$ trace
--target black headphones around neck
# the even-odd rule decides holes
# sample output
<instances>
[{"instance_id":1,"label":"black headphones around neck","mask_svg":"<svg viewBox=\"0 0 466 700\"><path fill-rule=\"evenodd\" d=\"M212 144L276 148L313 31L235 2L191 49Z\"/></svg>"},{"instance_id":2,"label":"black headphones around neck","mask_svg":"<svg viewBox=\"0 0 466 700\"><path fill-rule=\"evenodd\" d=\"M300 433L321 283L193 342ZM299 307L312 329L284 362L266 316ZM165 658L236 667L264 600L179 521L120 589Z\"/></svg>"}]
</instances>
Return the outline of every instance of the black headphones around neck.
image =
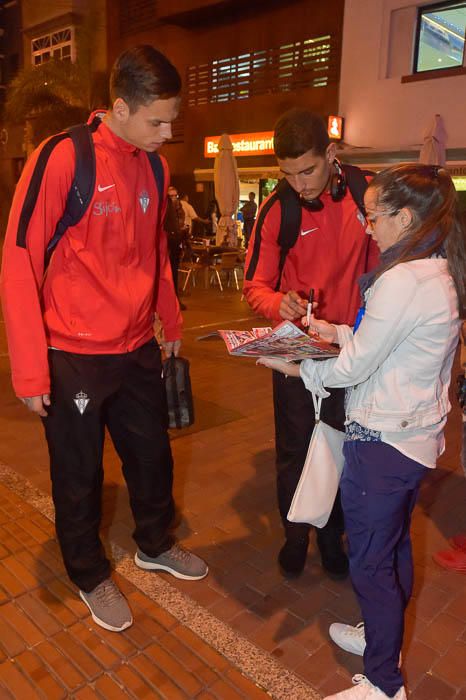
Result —
<instances>
[{"instance_id":1,"label":"black headphones around neck","mask_svg":"<svg viewBox=\"0 0 466 700\"><path fill-rule=\"evenodd\" d=\"M347 188L347 182L343 168L339 160L336 157L333 162L334 170L331 177L329 189L332 200L336 202L341 201L345 196ZM310 211L316 212L323 209L324 205L320 197L310 200L306 200L300 196L300 202L302 207Z\"/></svg>"}]
</instances>

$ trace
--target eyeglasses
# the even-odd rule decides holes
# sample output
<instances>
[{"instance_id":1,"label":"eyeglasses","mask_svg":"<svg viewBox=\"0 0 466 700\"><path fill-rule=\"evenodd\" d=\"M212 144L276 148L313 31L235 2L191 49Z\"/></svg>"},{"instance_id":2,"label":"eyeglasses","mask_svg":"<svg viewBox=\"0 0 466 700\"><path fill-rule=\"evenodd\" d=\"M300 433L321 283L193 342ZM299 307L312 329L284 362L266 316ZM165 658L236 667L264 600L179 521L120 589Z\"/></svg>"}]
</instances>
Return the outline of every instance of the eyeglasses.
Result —
<instances>
[{"instance_id":1,"label":"eyeglasses","mask_svg":"<svg viewBox=\"0 0 466 700\"><path fill-rule=\"evenodd\" d=\"M385 211L381 212L377 212L367 213L366 212L365 219L367 226L371 231L375 231L375 226L378 219L384 216L388 216L392 217L396 215L397 211Z\"/></svg>"}]
</instances>

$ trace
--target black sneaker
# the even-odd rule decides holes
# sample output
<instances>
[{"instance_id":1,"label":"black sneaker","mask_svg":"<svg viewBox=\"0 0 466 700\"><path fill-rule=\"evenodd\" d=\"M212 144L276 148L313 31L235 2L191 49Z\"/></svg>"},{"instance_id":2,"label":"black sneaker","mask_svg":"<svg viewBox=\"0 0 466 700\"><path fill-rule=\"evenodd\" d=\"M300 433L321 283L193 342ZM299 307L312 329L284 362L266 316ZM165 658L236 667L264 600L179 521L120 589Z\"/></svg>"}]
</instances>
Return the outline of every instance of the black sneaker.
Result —
<instances>
[{"instance_id":1,"label":"black sneaker","mask_svg":"<svg viewBox=\"0 0 466 700\"><path fill-rule=\"evenodd\" d=\"M286 578L295 578L301 575L304 569L306 561L309 539L308 537L300 538L287 538L279 554L278 561L281 572Z\"/></svg>"},{"instance_id":2,"label":"black sneaker","mask_svg":"<svg viewBox=\"0 0 466 700\"><path fill-rule=\"evenodd\" d=\"M342 539L340 534L333 532L324 533L321 531L317 533L317 544L320 552L322 567L330 578L337 580L343 580L348 576L349 570L349 563L348 558L343 548Z\"/></svg>"},{"instance_id":3,"label":"black sneaker","mask_svg":"<svg viewBox=\"0 0 466 700\"><path fill-rule=\"evenodd\" d=\"M187 310L187 306L182 302L180 300L179 303L180 308L182 311Z\"/></svg>"}]
</instances>

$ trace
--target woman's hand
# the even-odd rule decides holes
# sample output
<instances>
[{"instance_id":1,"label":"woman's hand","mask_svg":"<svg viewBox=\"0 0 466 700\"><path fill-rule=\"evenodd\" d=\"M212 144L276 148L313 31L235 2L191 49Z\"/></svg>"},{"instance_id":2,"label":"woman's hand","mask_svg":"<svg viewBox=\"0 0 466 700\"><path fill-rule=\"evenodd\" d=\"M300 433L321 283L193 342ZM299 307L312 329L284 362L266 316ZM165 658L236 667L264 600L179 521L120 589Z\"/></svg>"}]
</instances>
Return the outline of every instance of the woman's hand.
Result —
<instances>
[{"instance_id":1,"label":"woman's hand","mask_svg":"<svg viewBox=\"0 0 466 700\"><path fill-rule=\"evenodd\" d=\"M324 320L316 318L313 312L310 317L308 332L309 336L313 337L317 337L328 343L333 343L337 342L337 331L335 325L331 324ZM305 315L301 320L302 326L307 327L307 318Z\"/></svg>"},{"instance_id":2,"label":"woman's hand","mask_svg":"<svg viewBox=\"0 0 466 700\"><path fill-rule=\"evenodd\" d=\"M262 365L269 368L277 371L288 376L300 377L299 365L291 362L287 362L282 359L270 357L260 357L256 362L257 365Z\"/></svg>"}]
</instances>

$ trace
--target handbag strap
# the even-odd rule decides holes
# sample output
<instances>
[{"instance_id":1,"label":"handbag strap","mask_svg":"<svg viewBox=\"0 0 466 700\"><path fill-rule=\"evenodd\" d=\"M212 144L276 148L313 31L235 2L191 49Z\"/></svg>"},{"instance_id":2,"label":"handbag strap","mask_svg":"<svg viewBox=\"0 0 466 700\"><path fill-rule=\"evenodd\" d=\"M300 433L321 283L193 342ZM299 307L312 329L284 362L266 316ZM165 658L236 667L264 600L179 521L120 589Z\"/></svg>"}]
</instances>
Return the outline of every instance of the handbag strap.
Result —
<instances>
[{"instance_id":1,"label":"handbag strap","mask_svg":"<svg viewBox=\"0 0 466 700\"><path fill-rule=\"evenodd\" d=\"M322 401L322 397L317 397L315 393L311 392L314 406L315 414L315 423L319 422L320 418L320 414Z\"/></svg>"}]
</instances>

